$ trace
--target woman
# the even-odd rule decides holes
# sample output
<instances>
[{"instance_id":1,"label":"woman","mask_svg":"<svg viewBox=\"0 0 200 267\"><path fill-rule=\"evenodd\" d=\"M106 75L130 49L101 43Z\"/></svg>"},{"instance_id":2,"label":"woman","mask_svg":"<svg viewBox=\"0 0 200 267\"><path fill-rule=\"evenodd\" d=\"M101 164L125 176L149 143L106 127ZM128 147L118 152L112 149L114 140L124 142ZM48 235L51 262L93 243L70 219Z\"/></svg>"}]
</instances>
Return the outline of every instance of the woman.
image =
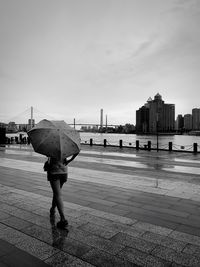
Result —
<instances>
[{"instance_id":1,"label":"woman","mask_svg":"<svg viewBox=\"0 0 200 267\"><path fill-rule=\"evenodd\" d=\"M55 210L57 206L57 208L60 216L60 220L57 224L57 227L63 229L64 229L68 226L68 222L65 217L64 212L64 206L62 198L61 190L64 183L67 181L68 175L67 165L79 154L74 154L69 160L65 159L63 160L59 160L55 158L48 158L48 160L44 165L44 170L47 171L47 179L50 183L53 193L52 205L50 209L50 217L55 216Z\"/></svg>"}]
</instances>

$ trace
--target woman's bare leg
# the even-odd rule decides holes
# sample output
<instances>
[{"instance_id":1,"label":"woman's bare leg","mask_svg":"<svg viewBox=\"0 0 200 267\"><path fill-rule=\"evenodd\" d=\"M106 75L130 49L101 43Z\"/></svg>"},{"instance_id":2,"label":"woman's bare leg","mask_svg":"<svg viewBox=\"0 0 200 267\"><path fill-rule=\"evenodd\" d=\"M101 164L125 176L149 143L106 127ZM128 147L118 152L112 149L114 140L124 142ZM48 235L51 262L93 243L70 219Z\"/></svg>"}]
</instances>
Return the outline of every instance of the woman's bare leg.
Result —
<instances>
[{"instance_id":1,"label":"woman's bare leg","mask_svg":"<svg viewBox=\"0 0 200 267\"><path fill-rule=\"evenodd\" d=\"M64 210L64 206L62 198L61 189L61 187L60 180L58 179L54 181L50 181L50 183L52 188L53 194L52 207L53 207L57 206L58 210L61 220L61 221L65 221Z\"/></svg>"},{"instance_id":2,"label":"woman's bare leg","mask_svg":"<svg viewBox=\"0 0 200 267\"><path fill-rule=\"evenodd\" d=\"M54 194L52 200L52 205L50 211L50 215L55 215L55 210L57 206L56 204L56 200ZM60 187L62 190L62 187L65 182L65 181L60 180Z\"/></svg>"},{"instance_id":3,"label":"woman's bare leg","mask_svg":"<svg viewBox=\"0 0 200 267\"><path fill-rule=\"evenodd\" d=\"M56 202L54 195L53 196L52 201L52 205L50 209L50 215L53 216L55 215L55 211L56 207L57 207Z\"/></svg>"}]
</instances>

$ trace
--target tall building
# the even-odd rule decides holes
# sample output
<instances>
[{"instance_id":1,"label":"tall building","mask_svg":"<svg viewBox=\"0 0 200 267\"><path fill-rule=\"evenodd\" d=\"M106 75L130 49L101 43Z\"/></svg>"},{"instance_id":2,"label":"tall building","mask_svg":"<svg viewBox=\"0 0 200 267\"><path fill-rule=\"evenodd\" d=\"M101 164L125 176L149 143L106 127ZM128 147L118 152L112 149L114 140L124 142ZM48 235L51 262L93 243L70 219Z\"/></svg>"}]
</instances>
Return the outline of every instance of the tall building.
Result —
<instances>
[{"instance_id":1,"label":"tall building","mask_svg":"<svg viewBox=\"0 0 200 267\"><path fill-rule=\"evenodd\" d=\"M184 126L184 119L182 115L180 114L178 114L176 121L176 130L179 131L183 130Z\"/></svg>"},{"instance_id":2,"label":"tall building","mask_svg":"<svg viewBox=\"0 0 200 267\"><path fill-rule=\"evenodd\" d=\"M164 109L164 102L162 99L161 95L159 93L154 96L154 100L148 102L149 110L149 130L151 133L155 133L158 131L162 131L163 129L164 120L163 122Z\"/></svg>"},{"instance_id":3,"label":"tall building","mask_svg":"<svg viewBox=\"0 0 200 267\"><path fill-rule=\"evenodd\" d=\"M139 132L148 133L149 131L149 108L148 108L144 106L142 107L138 110L136 112L136 131Z\"/></svg>"},{"instance_id":4,"label":"tall building","mask_svg":"<svg viewBox=\"0 0 200 267\"><path fill-rule=\"evenodd\" d=\"M184 117L184 127L186 131L188 131L192 130L192 114L185 114Z\"/></svg>"},{"instance_id":5,"label":"tall building","mask_svg":"<svg viewBox=\"0 0 200 267\"><path fill-rule=\"evenodd\" d=\"M171 132L175 130L175 105L173 104L165 104L163 100L162 101L162 97L159 93L157 94L156 94L153 100L150 98L148 99L146 104L138 110L136 112L136 131L139 132L143 132L156 133L157 131L162 132Z\"/></svg>"},{"instance_id":6,"label":"tall building","mask_svg":"<svg viewBox=\"0 0 200 267\"><path fill-rule=\"evenodd\" d=\"M192 110L192 129L195 130L200 130L200 109L196 108L195 108L193 109Z\"/></svg>"}]
</instances>

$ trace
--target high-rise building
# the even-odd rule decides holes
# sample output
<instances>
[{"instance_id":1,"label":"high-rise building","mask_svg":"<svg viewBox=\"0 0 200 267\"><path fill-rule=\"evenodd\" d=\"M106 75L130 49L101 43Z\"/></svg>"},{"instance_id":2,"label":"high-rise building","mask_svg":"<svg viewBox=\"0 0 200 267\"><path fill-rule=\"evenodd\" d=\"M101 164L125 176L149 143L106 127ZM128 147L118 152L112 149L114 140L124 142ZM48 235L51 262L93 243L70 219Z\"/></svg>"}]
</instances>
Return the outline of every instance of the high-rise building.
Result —
<instances>
[{"instance_id":1,"label":"high-rise building","mask_svg":"<svg viewBox=\"0 0 200 267\"><path fill-rule=\"evenodd\" d=\"M148 108L145 106L141 107L140 109L136 111L136 131L139 132L148 133L149 131L149 108Z\"/></svg>"},{"instance_id":2,"label":"high-rise building","mask_svg":"<svg viewBox=\"0 0 200 267\"><path fill-rule=\"evenodd\" d=\"M148 102L149 110L149 130L151 133L155 133L158 131L162 131L163 129L163 124L164 106L164 102L162 99L161 95L159 93L154 96L154 100Z\"/></svg>"},{"instance_id":3,"label":"high-rise building","mask_svg":"<svg viewBox=\"0 0 200 267\"><path fill-rule=\"evenodd\" d=\"M184 119L182 115L180 114L178 114L176 121L176 130L179 131L183 130L184 126Z\"/></svg>"},{"instance_id":4,"label":"high-rise building","mask_svg":"<svg viewBox=\"0 0 200 267\"><path fill-rule=\"evenodd\" d=\"M193 109L192 110L192 129L195 130L200 130L200 110L199 108L195 108Z\"/></svg>"},{"instance_id":5,"label":"high-rise building","mask_svg":"<svg viewBox=\"0 0 200 267\"><path fill-rule=\"evenodd\" d=\"M156 94L153 100L150 98L148 99L146 104L138 110L136 112L136 131L139 132L146 132L146 129L148 133L165 132L171 132L175 130L175 105L173 104L165 104L163 100L162 101L162 97L159 93L157 94Z\"/></svg>"},{"instance_id":6,"label":"high-rise building","mask_svg":"<svg viewBox=\"0 0 200 267\"><path fill-rule=\"evenodd\" d=\"M184 127L186 131L188 131L192 130L192 114L185 114L184 117Z\"/></svg>"}]
</instances>

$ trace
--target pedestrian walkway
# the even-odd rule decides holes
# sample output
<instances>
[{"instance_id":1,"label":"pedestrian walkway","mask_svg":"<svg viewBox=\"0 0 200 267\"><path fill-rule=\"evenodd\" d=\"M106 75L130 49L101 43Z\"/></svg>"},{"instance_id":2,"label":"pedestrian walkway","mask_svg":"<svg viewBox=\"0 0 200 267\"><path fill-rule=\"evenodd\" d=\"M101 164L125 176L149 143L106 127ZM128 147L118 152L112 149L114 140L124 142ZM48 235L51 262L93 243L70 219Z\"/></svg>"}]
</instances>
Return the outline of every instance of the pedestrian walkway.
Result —
<instances>
[{"instance_id":1,"label":"pedestrian walkway","mask_svg":"<svg viewBox=\"0 0 200 267\"><path fill-rule=\"evenodd\" d=\"M49 219L49 215L52 193L42 168L46 158L33 152L30 146L19 146L0 147L0 266L124 266L200 266L200 187L199 170L200 154L147 151L136 151L131 149L103 148L84 146L79 156L70 164L68 182L63 189L65 212L69 221L68 231L56 229L56 223L59 219L57 213L55 221Z\"/></svg>"}]
</instances>

